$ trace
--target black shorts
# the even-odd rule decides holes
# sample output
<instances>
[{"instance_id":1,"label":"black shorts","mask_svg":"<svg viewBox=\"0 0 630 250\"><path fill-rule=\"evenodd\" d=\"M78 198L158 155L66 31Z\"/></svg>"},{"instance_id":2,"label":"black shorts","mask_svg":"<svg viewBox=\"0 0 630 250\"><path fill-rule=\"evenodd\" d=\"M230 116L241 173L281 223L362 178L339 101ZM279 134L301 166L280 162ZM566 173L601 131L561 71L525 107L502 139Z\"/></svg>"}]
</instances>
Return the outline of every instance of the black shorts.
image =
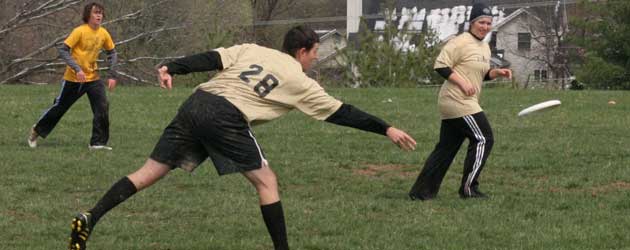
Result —
<instances>
[{"instance_id":1,"label":"black shorts","mask_svg":"<svg viewBox=\"0 0 630 250\"><path fill-rule=\"evenodd\" d=\"M192 171L206 159L210 157L217 171L221 175L238 172L243 172L260 168L263 161L265 161L263 153L241 112L232 104L224 98L198 89L181 106L176 116L166 128L150 156L154 160L168 165L172 168L181 168L188 171Z\"/></svg>"}]
</instances>

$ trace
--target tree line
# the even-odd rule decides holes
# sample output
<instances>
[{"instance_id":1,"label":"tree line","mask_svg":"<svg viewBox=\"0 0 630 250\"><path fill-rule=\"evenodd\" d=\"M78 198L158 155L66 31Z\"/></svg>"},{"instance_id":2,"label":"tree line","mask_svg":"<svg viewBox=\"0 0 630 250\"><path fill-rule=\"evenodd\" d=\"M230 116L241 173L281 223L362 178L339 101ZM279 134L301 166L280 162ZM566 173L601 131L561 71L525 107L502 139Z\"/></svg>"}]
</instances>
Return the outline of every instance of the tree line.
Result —
<instances>
[{"instance_id":1,"label":"tree line","mask_svg":"<svg viewBox=\"0 0 630 250\"><path fill-rule=\"evenodd\" d=\"M295 24L273 25L260 25L268 21L323 16L345 16L345 1L321 0L304 1L290 0L188 0L184 1L168 0L147 1L135 0L118 1L112 0L101 0L106 9L106 16L103 24L113 36L120 56L117 72L123 83L155 84L154 67L160 63L187 55L235 43L252 42L276 48L281 45L281 39L286 29ZM0 84L42 84L59 82L65 65L58 57L56 49L74 27L82 23L81 16L82 7L90 1L84 0L0 0ZM553 56L550 65L569 72L577 78L573 83L575 88L618 89L630 89L630 31L630 19L627 14L630 10L630 1L583 1L577 6L580 14L571 18L568 32L556 29L554 35L571 51L562 51L562 57ZM387 30L378 35L364 28L358 42L339 52L344 78L335 80L345 82L344 86L412 86L437 83L439 79L431 70L433 61L440 48L419 46L411 52L396 50L391 42L382 42L404 36L420 44L431 44L435 37L429 32L413 34L402 31ZM194 74L183 78L185 82L195 84L208 78L208 74ZM329 28L331 23L310 23L315 28Z\"/></svg>"},{"instance_id":2,"label":"tree line","mask_svg":"<svg viewBox=\"0 0 630 250\"><path fill-rule=\"evenodd\" d=\"M155 84L155 66L165 61L210 49L230 45L236 42L250 42L252 18L251 1L191 0L184 1L168 0L147 1L135 0L118 1L112 0L104 0L99 2L105 6L105 16L103 25L113 37L119 56L119 64L116 70L122 83ZM82 0L30 0L24 1L0 0L0 84L42 84L58 82L65 67L58 55L56 48L61 45L73 28L81 24L81 14L83 6L92 1Z\"/></svg>"},{"instance_id":3,"label":"tree line","mask_svg":"<svg viewBox=\"0 0 630 250\"><path fill-rule=\"evenodd\" d=\"M630 90L630 14L630 1L613 0L615 1L584 1L580 3L582 11L581 15L573 17L571 21L574 31L569 41L578 47L573 55L572 66L578 81L576 87L584 87L596 89L617 89Z\"/></svg>"}]
</instances>

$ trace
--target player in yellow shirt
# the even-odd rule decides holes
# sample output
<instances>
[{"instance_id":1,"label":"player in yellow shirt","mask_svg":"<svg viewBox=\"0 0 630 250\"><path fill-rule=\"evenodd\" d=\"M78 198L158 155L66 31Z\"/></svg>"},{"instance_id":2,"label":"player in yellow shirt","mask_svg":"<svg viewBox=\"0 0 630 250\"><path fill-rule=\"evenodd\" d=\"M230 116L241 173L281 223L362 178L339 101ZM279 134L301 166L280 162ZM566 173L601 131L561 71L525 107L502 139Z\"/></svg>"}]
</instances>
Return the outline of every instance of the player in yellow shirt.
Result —
<instances>
[{"instance_id":1,"label":"player in yellow shirt","mask_svg":"<svg viewBox=\"0 0 630 250\"><path fill-rule=\"evenodd\" d=\"M490 9L483 3L475 3L470 14L470 29L447 42L436 60L434 67L437 72L446 79L440 90L438 97L438 105L441 117L441 124L439 141L426 161L422 170L409 193L409 197L413 200L428 200L436 197L443 179L464 140L468 138L470 142L464 164L464 172L459 191L460 198L488 198L479 189L478 178L492 148L494 140L491 127L485 115L478 102L483 80L489 80L501 76L511 78L511 69L490 69L490 61L491 52L488 44L482 40L491 30L492 18Z\"/></svg>"},{"instance_id":2,"label":"player in yellow shirt","mask_svg":"<svg viewBox=\"0 0 630 250\"><path fill-rule=\"evenodd\" d=\"M53 104L40 118L31 130L28 140L29 146L33 148L37 146L38 137L46 138L70 107L84 94L88 95L93 114L93 123L92 134L89 145L89 149L101 149L112 150L107 144L109 137L109 126L108 103L104 85L101 81L98 72L97 58L102 48L106 51L109 64L109 70L108 89L113 90L116 85L114 70L117 59L114 42L106 29L100 26L104 15L104 7L97 3L90 3L84 7L83 14L84 24L75 28L58 49L61 57L67 65L63 78L61 93L55 99Z\"/></svg>"},{"instance_id":3,"label":"player in yellow shirt","mask_svg":"<svg viewBox=\"0 0 630 250\"><path fill-rule=\"evenodd\" d=\"M150 186L175 168L192 171L207 158L211 159L219 175L240 173L253 184L258 193L262 215L276 250L289 249L283 211L278 190L276 176L269 166L261 147L252 133L250 126L275 119L296 108L315 119L385 135L404 150L415 149L416 142L405 132L391 126L380 119L339 101L327 94L319 84L304 73L317 58L319 39L314 31L301 25L290 30L285 37L282 52L252 44L237 45L229 48L221 48L177 60L162 66L158 69L161 87L171 88L171 75L205 71L220 70L208 83L200 84L197 89L181 106L178 113L165 130L143 167L116 182L91 210L77 215L72 222L70 249L85 249L85 244L95 224L108 211L140 190Z\"/></svg>"}]
</instances>

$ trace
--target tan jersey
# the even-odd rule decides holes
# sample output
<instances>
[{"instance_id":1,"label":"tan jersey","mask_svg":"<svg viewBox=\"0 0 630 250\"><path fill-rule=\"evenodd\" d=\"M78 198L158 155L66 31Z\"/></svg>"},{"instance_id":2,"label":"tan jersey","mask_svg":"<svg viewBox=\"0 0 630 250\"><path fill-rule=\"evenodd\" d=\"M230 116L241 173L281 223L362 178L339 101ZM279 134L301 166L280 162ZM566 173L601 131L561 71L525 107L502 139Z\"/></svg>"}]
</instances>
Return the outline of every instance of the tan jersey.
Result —
<instances>
[{"instance_id":1,"label":"tan jersey","mask_svg":"<svg viewBox=\"0 0 630 250\"><path fill-rule=\"evenodd\" d=\"M476 93L472 96L468 96L454 83L446 80L440 90L438 100L438 105L440 113L442 119L448 119L461 117L483 111L478 102L481 91L483 79L490 68L490 60L491 52L488 44L475 38L471 33L465 32L447 42L441 51L434 65L435 69L440 68L449 67L460 76L474 86Z\"/></svg>"},{"instance_id":2,"label":"tan jersey","mask_svg":"<svg viewBox=\"0 0 630 250\"><path fill-rule=\"evenodd\" d=\"M294 58L285 53L253 44L244 44L225 48L215 49L220 55L222 63L224 69L208 82L198 85L199 89L224 97L238 108L244 115L246 120L251 124L256 124L272 120L279 117L295 108L308 115L318 120L324 120L338 110L342 103L329 95L325 91L316 81L308 77L302 70L301 64Z\"/></svg>"}]
</instances>

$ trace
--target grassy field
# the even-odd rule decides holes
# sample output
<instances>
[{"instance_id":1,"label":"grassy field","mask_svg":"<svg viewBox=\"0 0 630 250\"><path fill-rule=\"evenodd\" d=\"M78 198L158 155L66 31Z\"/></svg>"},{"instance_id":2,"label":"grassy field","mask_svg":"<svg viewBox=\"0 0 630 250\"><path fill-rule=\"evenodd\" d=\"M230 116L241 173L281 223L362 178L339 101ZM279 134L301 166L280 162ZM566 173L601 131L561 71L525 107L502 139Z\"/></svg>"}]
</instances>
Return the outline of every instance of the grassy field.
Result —
<instances>
[{"instance_id":1,"label":"grassy field","mask_svg":"<svg viewBox=\"0 0 630 250\"><path fill-rule=\"evenodd\" d=\"M437 89L331 89L330 94L376 115L409 132L420 143L415 152L402 152L385 137L313 120L295 111L276 121L253 128L279 178L291 249L317 250L322 249L400 250L441 249L630 249L630 170L630 92L578 91L535 91L488 89L483 93L482 104L494 129L496 144L481 177L481 189L492 196L489 200L460 200L457 194L464 153L463 147L446 177L438 199L427 202L412 202L406 195L421 166L437 141L439 121L435 103ZM142 165L179 105L191 92L191 88L178 88L170 92L148 87L121 87L110 94L111 152L91 152L87 150L91 128L91 114L87 98L82 98L66 115L52 134L35 149L27 148L26 139L30 127L58 94L58 86L0 86L0 249L65 249L70 220L76 212L89 209L114 182ZM153 187L136 195L103 218L90 239L89 249L233 249L273 249L261 217L255 191L239 174L219 177L210 163L206 163L192 175L178 169ZM564 104L552 111L527 117L517 117L516 113L526 106L549 99L560 99ZM606 103L615 99L616 105Z\"/></svg>"}]
</instances>

